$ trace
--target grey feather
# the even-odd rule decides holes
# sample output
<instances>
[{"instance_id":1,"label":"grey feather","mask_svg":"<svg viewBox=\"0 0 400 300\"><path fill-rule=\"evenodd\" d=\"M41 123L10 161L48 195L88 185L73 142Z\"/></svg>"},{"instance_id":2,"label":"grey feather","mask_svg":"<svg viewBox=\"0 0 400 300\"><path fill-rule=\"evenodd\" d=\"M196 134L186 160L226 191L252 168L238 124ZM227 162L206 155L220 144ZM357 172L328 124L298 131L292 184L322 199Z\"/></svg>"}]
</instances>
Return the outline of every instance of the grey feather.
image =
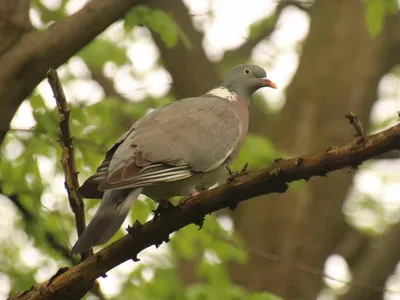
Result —
<instances>
[{"instance_id":1,"label":"grey feather","mask_svg":"<svg viewBox=\"0 0 400 300\"><path fill-rule=\"evenodd\" d=\"M111 190L105 192L101 203L95 215L85 230L71 250L71 253L81 253L86 251L93 246L102 244L108 241L118 230L124 221L132 205L140 194L142 190L140 187L139 189L127 190Z\"/></svg>"}]
</instances>

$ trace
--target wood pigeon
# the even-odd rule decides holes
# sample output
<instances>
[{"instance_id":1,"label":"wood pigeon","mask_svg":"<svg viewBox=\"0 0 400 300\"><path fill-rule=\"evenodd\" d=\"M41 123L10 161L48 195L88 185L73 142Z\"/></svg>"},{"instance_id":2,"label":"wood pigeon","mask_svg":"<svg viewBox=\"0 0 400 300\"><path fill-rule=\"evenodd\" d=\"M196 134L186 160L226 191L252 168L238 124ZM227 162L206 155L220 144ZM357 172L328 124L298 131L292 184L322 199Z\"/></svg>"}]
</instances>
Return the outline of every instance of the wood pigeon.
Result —
<instances>
[{"instance_id":1,"label":"wood pigeon","mask_svg":"<svg viewBox=\"0 0 400 300\"><path fill-rule=\"evenodd\" d=\"M157 201L166 200L174 196L184 196L193 195L216 184L226 173L226 169L237 156L248 133L249 105L250 96L261 87L277 88L275 83L266 78L266 71L258 65L244 64L235 67L227 73L218 86L202 96L179 100L154 111L138 120L107 152L104 160L94 175L87 179L79 191L84 198L103 198L95 215L72 249L70 253L83 253L93 246L105 243L117 232L129 212L132 205L141 193Z\"/></svg>"}]
</instances>

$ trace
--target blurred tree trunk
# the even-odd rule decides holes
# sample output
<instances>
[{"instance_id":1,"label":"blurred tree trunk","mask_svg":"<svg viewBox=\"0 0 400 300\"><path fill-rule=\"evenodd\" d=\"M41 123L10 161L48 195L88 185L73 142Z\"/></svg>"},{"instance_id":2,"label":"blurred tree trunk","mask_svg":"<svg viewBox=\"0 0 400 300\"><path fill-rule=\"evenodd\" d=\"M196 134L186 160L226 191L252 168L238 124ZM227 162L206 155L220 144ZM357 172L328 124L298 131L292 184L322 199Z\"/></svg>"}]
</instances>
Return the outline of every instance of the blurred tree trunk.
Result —
<instances>
[{"instance_id":1,"label":"blurred tree trunk","mask_svg":"<svg viewBox=\"0 0 400 300\"><path fill-rule=\"evenodd\" d=\"M354 131L344 118L344 114L350 110L356 113L364 124L368 125L369 114L376 97L377 86L382 75L389 71L398 58L393 56L391 40L394 27L387 26L382 35L374 39L368 33L365 25L363 1L317 1L310 14L311 22L309 34L304 44L297 72L287 91L287 102L278 121L274 125L272 139L277 148L293 155L299 155L334 146L351 139ZM240 207L238 213L233 214L237 230L248 245L269 253L275 254L286 261L322 270L326 260L342 237L347 228L342 211L342 206L351 183L352 174L341 171L322 179L313 179L301 189L284 195L251 201ZM232 276L235 282L247 286L251 291L262 290L271 291L282 296L286 299L315 299L322 285L322 280L314 275L299 272L282 264L267 261L250 254L250 263L232 266Z\"/></svg>"}]
</instances>

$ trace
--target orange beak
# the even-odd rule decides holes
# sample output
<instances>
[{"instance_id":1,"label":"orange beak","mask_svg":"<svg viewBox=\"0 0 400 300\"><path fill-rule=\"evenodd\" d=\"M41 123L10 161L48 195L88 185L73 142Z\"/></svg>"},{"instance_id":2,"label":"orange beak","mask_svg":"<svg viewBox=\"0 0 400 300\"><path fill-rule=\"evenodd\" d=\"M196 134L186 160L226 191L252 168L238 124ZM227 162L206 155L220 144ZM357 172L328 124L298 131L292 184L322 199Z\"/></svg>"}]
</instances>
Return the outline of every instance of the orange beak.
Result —
<instances>
[{"instance_id":1,"label":"orange beak","mask_svg":"<svg viewBox=\"0 0 400 300\"><path fill-rule=\"evenodd\" d=\"M268 87L276 89L277 87L277 85L273 82L270 80L266 78L263 78L262 80L264 84L265 87Z\"/></svg>"}]
</instances>

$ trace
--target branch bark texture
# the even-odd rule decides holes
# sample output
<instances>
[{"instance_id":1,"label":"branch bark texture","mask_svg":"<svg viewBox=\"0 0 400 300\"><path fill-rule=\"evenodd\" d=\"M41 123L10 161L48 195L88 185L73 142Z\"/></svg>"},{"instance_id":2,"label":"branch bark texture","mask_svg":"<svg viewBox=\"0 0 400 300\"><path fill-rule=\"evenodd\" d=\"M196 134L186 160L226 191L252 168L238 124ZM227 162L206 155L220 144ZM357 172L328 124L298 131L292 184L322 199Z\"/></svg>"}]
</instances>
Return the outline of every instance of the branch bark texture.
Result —
<instances>
[{"instance_id":1,"label":"branch bark texture","mask_svg":"<svg viewBox=\"0 0 400 300\"><path fill-rule=\"evenodd\" d=\"M53 92L56 102L60 117L59 128L60 140L58 141L61 147L62 151L61 163L65 174L65 187L67 191L70 206L74 214L76 227L78 236L82 234L86 226L85 220L84 205L83 201L78 192L79 185L77 169L75 163L72 139L69 123L70 112L60 80L57 73L54 69L49 69L46 76ZM90 252L82 254L84 258L89 256Z\"/></svg>"},{"instance_id":2,"label":"branch bark texture","mask_svg":"<svg viewBox=\"0 0 400 300\"><path fill-rule=\"evenodd\" d=\"M184 204L170 209L156 218L142 225L136 221L133 227L128 228L129 234L72 268L50 281L37 286L11 299L76 299L84 295L95 279L121 263L130 259L137 260L137 255L143 250L153 245L159 245L163 242L169 240L168 235L190 224L200 224L206 215L226 207L234 207L240 202L259 195L275 193L284 193L287 189L290 182L303 179L308 181L312 176L326 176L329 172L344 168L357 166L366 160L388 151L400 148L400 125L397 125L378 134L367 136L361 141L356 139L349 143L340 147L333 147L319 153L291 159L279 159L272 166L253 173L237 178L232 182L211 190L205 191L194 197L187 200Z\"/></svg>"}]
</instances>

